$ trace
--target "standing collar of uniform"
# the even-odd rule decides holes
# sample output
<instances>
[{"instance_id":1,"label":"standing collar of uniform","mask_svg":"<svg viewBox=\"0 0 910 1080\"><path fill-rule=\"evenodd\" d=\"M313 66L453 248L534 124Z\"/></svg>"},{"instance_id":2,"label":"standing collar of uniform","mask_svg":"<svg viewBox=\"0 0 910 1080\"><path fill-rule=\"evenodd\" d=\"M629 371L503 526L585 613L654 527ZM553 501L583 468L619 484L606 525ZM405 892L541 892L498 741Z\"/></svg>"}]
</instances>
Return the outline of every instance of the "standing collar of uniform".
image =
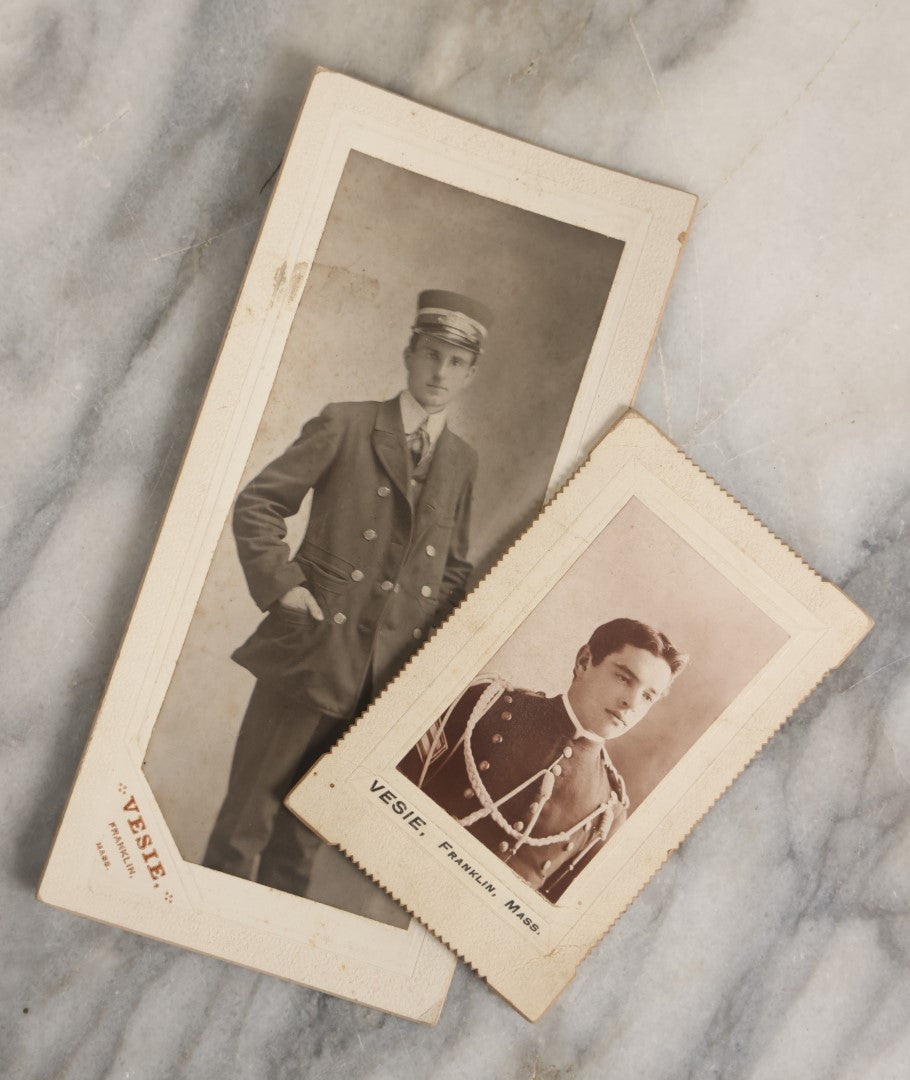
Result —
<instances>
[{"instance_id":1,"label":"standing collar of uniform","mask_svg":"<svg viewBox=\"0 0 910 1080\"><path fill-rule=\"evenodd\" d=\"M406 388L398 395L403 426L406 435L412 434L426 419L431 446L435 446L446 424L446 409L430 415Z\"/></svg>"},{"instance_id":2,"label":"standing collar of uniform","mask_svg":"<svg viewBox=\"0 0 910 1080\"><path fill-rule=\"evenodd\" d=\"M578 737L582 737L590 740L598 744L603 745L605 741L604 737L584 727L579 720L568 698L567 693L563 693L559 696Z\"/></svg>"},{"instance_id":3,"label":"standing collar of uniform","mask_svg":"<svg viewBox=\"0 0 910 1080\"><path fill-rule=\"evenodd\" d=\"M568 699L567 694L563 693L559 699L564 707L569 719L574 726L577 736L590 740L599 747L599 755L611 779L611 784L617 794L620 804L627 810L629 805L629 799L625 783L623 778L612 761L607 751L605 738L583 727L577 717Z\"/></svg>"}]
</instances>

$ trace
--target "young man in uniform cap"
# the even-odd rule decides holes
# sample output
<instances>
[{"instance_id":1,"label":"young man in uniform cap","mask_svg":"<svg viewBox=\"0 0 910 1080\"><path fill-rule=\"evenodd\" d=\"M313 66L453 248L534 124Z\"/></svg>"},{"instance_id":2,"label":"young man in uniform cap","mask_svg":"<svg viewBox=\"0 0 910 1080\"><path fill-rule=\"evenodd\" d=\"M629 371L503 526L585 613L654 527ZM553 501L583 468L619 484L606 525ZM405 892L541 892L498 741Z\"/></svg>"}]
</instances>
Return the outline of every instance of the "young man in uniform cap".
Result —
<instances>
[{"instance_id":1,"label":"young man in uniform cap","mask_svg":"<svg viewBox=\"0 0 910 1080\"><path fill-rule=\"evenodd\" d=\"M304 426L298 440L239 493L233 521L238 552L252 597L268 616L232 657L258 678L235 747L228 791L205 853L203 865L304 896L319 840L281 803L294 784L396 673L432 627L462 600L472 566L468 559L471 496L477 465L476 452L447 427L447 408L473 379L492 316L483 305L459 294L435 290L421 293L410 342L404 353L408 388L391 400L331 404ZM305 538L293 556L285 541L286 523L312 489L313 501Z\"/></svg>"},{"instance_id":2,"label":"young man in uniform cap","mask_svg":"<svg viewBox=\"0 0 910 1080\"><path fill-rule=\"evenodd\" d=\"M398 769L549 900L556 901L625 819L629 803L624 782L608 756L605 742L632 729L666 692L687 661L663 634L636 620L622 618L600 625L578 652L569 691L554 698L508 687L500 678L480 678L471 685L399 764Z\"/></svg>"}]
</instances>

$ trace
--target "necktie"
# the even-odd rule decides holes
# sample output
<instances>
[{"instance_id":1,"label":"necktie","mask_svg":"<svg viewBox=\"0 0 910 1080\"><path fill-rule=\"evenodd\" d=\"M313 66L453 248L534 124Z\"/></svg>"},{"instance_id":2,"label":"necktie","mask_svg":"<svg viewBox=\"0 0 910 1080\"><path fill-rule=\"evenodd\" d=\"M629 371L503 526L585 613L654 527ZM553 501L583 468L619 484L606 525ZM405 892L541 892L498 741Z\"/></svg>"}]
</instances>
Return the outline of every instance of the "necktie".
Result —
<instances>
[{"instance_id":1,"label":"necktie","mask_svg":"<svg viewBox=\"0 0 910 1080\"><path fill-rule=\"evenodd\" d=\"M430 438L427 426L427 421L425 418L420 426L408 435L407 442L410 455L413 475L419 478L425 473L428 466L430 453Z\"/></svg>"}]
</instances>

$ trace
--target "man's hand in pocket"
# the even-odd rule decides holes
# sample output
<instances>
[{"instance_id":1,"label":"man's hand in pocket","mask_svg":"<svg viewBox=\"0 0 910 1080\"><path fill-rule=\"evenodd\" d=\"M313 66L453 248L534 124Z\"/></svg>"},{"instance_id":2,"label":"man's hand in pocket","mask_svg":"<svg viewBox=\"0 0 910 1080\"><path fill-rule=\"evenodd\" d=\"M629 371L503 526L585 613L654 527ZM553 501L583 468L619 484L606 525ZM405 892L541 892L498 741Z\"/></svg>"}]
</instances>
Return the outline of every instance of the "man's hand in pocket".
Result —
<instances>
[{"instance_id":1,"label":"man's hand in pocket","mask_svg":"<svg viewBox=\"0 0 910 1080\"><path fill-rule=\"evenodd\" d=\"M309 615L320 622L324 619L324 613L313 595L306 587L299 585L290 589L279 601L279 605L285 609Z\"/></svg>"}]
</instances>

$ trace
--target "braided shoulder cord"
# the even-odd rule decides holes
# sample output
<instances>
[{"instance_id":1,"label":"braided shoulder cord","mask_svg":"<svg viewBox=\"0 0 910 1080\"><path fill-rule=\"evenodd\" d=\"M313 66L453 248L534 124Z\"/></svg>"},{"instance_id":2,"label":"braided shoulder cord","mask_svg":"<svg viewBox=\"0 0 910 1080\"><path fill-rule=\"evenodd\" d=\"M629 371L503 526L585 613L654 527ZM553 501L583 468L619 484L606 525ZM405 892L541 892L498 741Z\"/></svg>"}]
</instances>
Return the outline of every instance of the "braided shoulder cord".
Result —
<instances>
[{"instance_id":1,"label":"braided shoulder cord","mask_svg":"<svg viewBox=\"0 0 910 1080\"><path fill-rule=\"evenodd\" d=\"M465 828L489 815L501 829L516 842L513 853L523 844L534 847L541 847L566 841L591 821L609 810L611 822L613 815L609 805L612 799L600 804L595 810L567 830L544 837L533 837L529 834L539 815L543 804L552 794L555 776L551 770L562 761L562 754L549 766L533 775L498 801L494 801L482 781L473 753L470 742L475 727L500 696L510 688L502 679L495 678L479 698L472 710L466 726L463 743L466 771L471 787L481 804L481 809L457 820ZM534 782L541 777L541 790L538 807L526 831L516 830L504 817L498 807Z\"/></svg>"},{"instance_id":2,"label":"braided shoulder cord","mask_svg":"<svg viewBox=\"0 0 910 1080\"><path fill-rule=\"evenodd\" d=\"M617 800L622 807L627 810L629 806L629 799L625 783L623 778L607 754L605 746L601 746L601 755L610 780L617 793Z\"/></svg>"},{"instance_id":3,"label":"braided shoulder cord","mask_svg":"<svg viewBox=\"0 0 910 1080\"><path fill-rule=\"evenodd\" d=\"M589 842L571 861L568 868L571 873L577 865L588 853L592 848L606 840L615 819L615 815L612 804L608 804Z\"/></svg>"},{"instance_id":4,"label":"braided shoulder cord","mask_svg":"<svg viewBox=\"0 0 910 1080\"><path fill-rule=\"evenodd\" d=\"M614 793L606 810L592 836L590 841L571 861L568 868L571 873L577 865L588 853L595 846L606 841L616 817L616 813L613 807L614 802L623 809L627 810L630 802L624 780L608 755L605 746L601 748L601 755L612 784L614 788Z\"/></svg>"},{"instance_id":5,"label":"braided shoulder cord","mask_svg":"<svg viewBox=\"0 0 910 1080\"><path fill-rule=\"evenodd\" d=\"M417 786L422 789L430 766L434 758L439 742L452 715L460 699L460 698L451 703L440 718L434 723L435 730L419 777ZM494 677L492 681L486 677L478 677L471 682L464 692L474 686L496 681Z\"/></svg>"}]
</instances>

